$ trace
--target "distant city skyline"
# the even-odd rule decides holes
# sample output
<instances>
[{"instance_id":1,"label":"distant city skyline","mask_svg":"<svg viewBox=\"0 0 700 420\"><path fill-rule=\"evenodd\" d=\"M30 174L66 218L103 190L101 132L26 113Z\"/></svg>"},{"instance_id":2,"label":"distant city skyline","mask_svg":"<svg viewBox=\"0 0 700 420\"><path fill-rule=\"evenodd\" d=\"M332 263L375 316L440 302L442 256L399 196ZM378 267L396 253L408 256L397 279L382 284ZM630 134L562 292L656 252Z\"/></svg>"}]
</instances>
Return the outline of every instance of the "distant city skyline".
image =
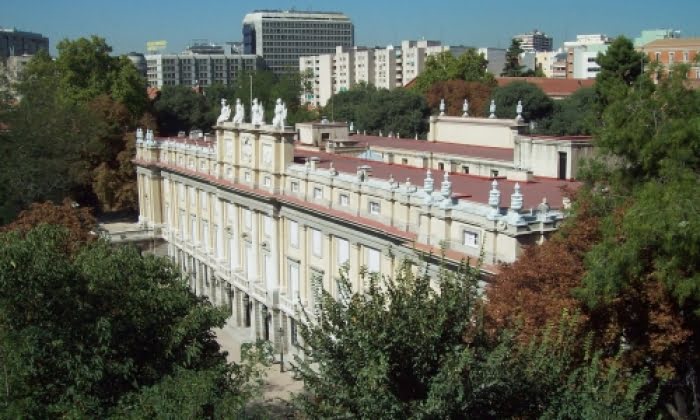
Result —
<instances>
[{"instance_id":1,"label":"distant city skyline","mask_svg":"<svg viewBox=\"0 0 700 420\"><path fill-rule=\"evenodd\" d=\"M132 0L97 2L93 0L4 0L0 17L0 26L40 33L49 37L52 55L59 40L94 35L104 37L117 55L132 51L145 52L147 41L167 40L169 52L180 52L193 40L202 39L218 43L241 40L242 21L245 14L257 9L283 9L337 11L347 14L355 25L355 45L375 46L398 45L403 39L424 39L439 40L446 44L507 48L513 35L538 29L553 37L555 49L578 34L604 33L610 36L625 35L633 39L643 29L666 28L681 30L683 37L700 36L700 26L697 21L700 11L700 3L696 0L679 0L662 4L645 0L634 2L591 0L579 3L586 8L560 1L542 0L533 5L509 0L498 3L438 0L429 2L407 1L382 2L363 0L348 1L331 0L228 2L201 0L196 3L179 0L167 1L136 1Z\"/></svg>"}]
</instances>

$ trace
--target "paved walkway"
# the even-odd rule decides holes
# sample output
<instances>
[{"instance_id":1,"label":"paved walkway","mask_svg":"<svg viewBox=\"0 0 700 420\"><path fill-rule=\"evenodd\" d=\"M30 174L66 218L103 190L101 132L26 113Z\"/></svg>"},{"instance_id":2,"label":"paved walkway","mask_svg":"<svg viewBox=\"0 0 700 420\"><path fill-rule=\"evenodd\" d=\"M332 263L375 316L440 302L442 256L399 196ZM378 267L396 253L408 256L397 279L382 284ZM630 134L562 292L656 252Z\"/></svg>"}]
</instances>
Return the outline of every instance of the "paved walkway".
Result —
<instances>
[{"instance_id":1,"label":"paved walkway","mask_svg":"<svg viewBox=\"0 0 700 420\"><path fill-rule=\"evenodd\" d=\"M260 403L265 406L270 405L280 405L290 401L293 394L301 391L303 387L303 382L293 379L292 372L285 371L284 373L280 372L280 368L279 364L274 364L267 368L265 383L263 387L263 394ZM240 362L240 347L243 342L249 341L250 329L244 328L238 328L226 325L223 329L214 329L217 339L223 350L228 351L228 360L231 362Z\"/></svg>"}]
</instances>

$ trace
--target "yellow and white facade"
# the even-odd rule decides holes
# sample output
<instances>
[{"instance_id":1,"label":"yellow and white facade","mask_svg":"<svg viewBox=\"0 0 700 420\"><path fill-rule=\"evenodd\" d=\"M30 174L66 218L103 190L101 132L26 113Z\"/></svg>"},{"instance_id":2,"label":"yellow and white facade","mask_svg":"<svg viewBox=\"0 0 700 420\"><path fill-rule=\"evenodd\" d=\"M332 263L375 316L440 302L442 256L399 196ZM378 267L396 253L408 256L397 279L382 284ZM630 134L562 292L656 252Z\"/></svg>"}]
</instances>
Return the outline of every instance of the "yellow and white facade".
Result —
<instances>
[{"instance_id":1,"label":"yellow and white facade","mask_svg":"<svg viewBox=\"0 0 700 420\"><path fill-rule=\"evenodd\" d=\"M526 245L538 243L557 227L565 214L542 203L527 210L523 194L543 185L520 184L504 179L485 179L457 174L432 173L430 168L401 168L421 174L422 178L394 180L391 163L369 161L302 147L295 140L295 129L226 122L215 127L215 138L153 138L152 133L138 134L136 159L139 197L140 223L151 228L168 243L168 254L187 275L193 291L230 310L230 326L248 328L250 339L260 338L272 341L278 350L290 355L297 352L296 324L301 321L301 308L313 314L321 288L340 298L337 281L340 268L347 263L353 290L363 290L361 269L391 276L402 258L415 256L416 251L436 255L444 254L449 264L458 264L462 259L483 257L485 271L495 270L497 263L514 261ZM478 186L472 196L455 196L453 186L471 188L467 181Z\"/></svg>"}]
</instances>

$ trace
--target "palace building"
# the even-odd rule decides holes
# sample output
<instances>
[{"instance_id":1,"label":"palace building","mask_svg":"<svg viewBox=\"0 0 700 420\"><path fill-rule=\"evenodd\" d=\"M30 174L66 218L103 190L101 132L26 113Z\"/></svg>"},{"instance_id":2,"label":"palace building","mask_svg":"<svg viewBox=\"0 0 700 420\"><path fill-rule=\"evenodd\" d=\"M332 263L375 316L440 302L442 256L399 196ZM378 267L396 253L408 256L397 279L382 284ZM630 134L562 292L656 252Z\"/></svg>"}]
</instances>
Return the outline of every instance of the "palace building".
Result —
<instances>
[{"instance_id":1,"label":"palace building","mask_svg":"<svg viewBox=\"0 0 700 420\"><path fill-rule=\"evenodd\" d=\"M193 291L230 310L229 326L247 328L249 339L269 339L288 360L298 352L297 323L303 320L302 309L313 315L321 288L340 298L338 272L346 263L353 290L363 290L361 271L391 276L402 259L422 254L436 263L442 254L448 266L480 259L485 276L497 271L498 264L516 261L525 246L540 243L559 227L569 206L565 187L575 190L578 159L594 152L589 138L575 137L556 138L532 136L523 120L439 116L431 117L428 140L356 134L353 124L322 122L284 126L283 116L273 125L223 121L214 126L215 136L155 138L150 131L138 133L136 159L141 223L167 244L168 254L187 275ZM242 121L237 111L233 121Z\"/></svg>"}]
</instances>

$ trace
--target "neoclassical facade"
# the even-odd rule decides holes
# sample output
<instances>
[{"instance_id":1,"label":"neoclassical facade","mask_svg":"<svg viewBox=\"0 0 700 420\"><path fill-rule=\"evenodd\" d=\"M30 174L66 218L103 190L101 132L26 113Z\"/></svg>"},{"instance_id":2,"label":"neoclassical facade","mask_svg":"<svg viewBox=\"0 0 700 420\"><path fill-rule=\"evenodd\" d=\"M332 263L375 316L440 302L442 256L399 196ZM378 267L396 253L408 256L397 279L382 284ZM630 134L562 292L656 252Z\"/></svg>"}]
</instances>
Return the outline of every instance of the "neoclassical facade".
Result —
<instances>
[{"instance_id":1,"label":"neoclassical facade","mask_svg":"<svg viewBox=\"0 0 700 420\"><path fill-rule=\"evenodd\" d=\"M483 258L482 271L492 274L501 262L513 262L527 245L541 243L563 221L567 200L560 186L577 186L572 175L561 178L536 175L526 167L522 148L528 148L528 165L555 164L562 153L583 153L580 139L533 139L522 134L525 126L519 121L450 117L433 117L429 141L355 135L347 125L324 122L297 126L223 122L216 125L214 137L154 138L152 132L137 133L137 172L141 222L167 242L169 256L187 273L192 290L231 311L231 326L249 328L250 338L268 339L288 357L298 351L297 323L302 320L302 308L313 314L321 288L340 298L337 280L340 268L347 264L353 290L363 290L361 270L390 276L403 258L424 255L444 255L448 265ZM496 147L462 143L471 137L487 143L490 135L499 143ZM551 150L532 157L533 143L544 142ZM464 173L462 162L480 166L478 173ZM453 143L440 141L440 131L452 136Z\"/></svg>"}]
</instances>

